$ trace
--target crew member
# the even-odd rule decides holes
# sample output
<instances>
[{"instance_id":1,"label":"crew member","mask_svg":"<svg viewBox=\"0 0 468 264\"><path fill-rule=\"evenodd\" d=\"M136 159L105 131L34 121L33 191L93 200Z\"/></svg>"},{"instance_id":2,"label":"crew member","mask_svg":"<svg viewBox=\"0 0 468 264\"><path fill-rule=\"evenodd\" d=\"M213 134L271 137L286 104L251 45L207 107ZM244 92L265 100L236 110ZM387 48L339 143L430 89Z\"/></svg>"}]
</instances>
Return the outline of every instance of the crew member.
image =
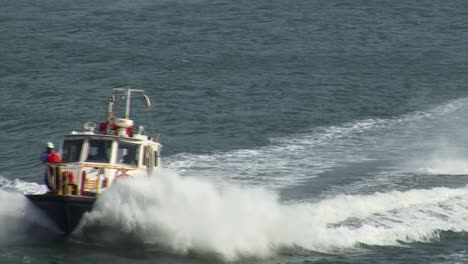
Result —
<instances>
[{"instance_id":1,"label":"crew member","mask_svg":"<svg viewBox=\"0 0 468 264\"><path fill-rule=\"evenodd\" d=\"M52 142L48 142L46 151L43 152L41 156L41 159L43 163L60 163L61 161L60 157L57 152L54 151L54 146Z\"/></svg>"}]
</instances>

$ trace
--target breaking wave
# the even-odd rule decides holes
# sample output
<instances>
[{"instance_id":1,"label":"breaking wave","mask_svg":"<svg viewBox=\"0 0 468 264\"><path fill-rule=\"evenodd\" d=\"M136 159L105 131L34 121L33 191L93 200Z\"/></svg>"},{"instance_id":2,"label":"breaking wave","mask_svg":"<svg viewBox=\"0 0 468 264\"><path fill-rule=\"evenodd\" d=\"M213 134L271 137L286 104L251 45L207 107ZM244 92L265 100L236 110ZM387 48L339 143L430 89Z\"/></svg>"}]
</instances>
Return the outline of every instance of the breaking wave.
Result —
<instances>
[{"instance_id":1,"label":"breaking wave","mask_svg":"<svg viewBox=\"0 0 468 264\"><path fill-rule=\"evenodd\" d=\"M440 231L450 230L456 232L468 232L468 208L465 203L468 196L468 187L452 189L448 188L416 189L403 192L397 191L367 195L339 195L311 203L282 203L276 193L260 188L246 188L238 186L219 186L212 182L191 177L181 177L173 172L164 170L159 176L122 180L101 196L92 212L86 215L77 236L86 237L87 230L93 230L110 228L109 233L101 233L92 238L100 242L123 241L123 237L132 237L131 241L144 244L148 247L162 248L178 254L215 254L226 260L235 260L242 257L252 257L265 258L287 249L301 248L307 250L328 253L359 248L361 244L387 246L395 246L410 242L426 242L437 239Z\"/></svg>"}]
</instances>

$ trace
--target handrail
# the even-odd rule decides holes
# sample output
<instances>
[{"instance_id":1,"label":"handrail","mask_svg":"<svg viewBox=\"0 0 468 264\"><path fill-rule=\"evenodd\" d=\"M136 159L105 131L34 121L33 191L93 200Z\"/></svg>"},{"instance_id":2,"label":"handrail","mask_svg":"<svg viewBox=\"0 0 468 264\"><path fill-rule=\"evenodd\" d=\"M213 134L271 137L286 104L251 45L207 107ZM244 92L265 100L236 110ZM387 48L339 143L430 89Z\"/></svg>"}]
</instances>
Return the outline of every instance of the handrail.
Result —
<instances>
[{"instance_id":1,"label":"handrail","mask_svg":"<svg viewBox=\"0 0 468 264\"><path fill-rule=\"evenodd\" d=\"M59 195L74 195L95 196L100 195L103 182L103 180L109 180L105 172L107 170L112 169L116 169L116 174L120 171L127 172L136 169L135 167L118 165L81 163L69 164L65 164L47 163L47 169L46 174L48 186L51 191ZM99 170L96 176L96 180L91 180L96 183L93 189L86 186L87 178L86 180L87 173L87 169L92 169L90 168ZM73 182L69 182L70 175L74 176ZM74 192L70 192L72 188Z\"/></svg>"},{"instance_id":2,"label":"handrail","mask_svg":"<svg viewBox=\"0 0 468 264\"><path fill-rule=\"evenodd\" d=\"M80 162L78 163L66 164L62 163L58 165L63 166L74 166L74 165L82 167L98 168L111 169L120 169L125 168L134 169L134 167L132 166L127 166L123 164L121 165L106 164L97 162L95 163L90 162L82 163L84 162Z\"/></svg>"}]
</instances>

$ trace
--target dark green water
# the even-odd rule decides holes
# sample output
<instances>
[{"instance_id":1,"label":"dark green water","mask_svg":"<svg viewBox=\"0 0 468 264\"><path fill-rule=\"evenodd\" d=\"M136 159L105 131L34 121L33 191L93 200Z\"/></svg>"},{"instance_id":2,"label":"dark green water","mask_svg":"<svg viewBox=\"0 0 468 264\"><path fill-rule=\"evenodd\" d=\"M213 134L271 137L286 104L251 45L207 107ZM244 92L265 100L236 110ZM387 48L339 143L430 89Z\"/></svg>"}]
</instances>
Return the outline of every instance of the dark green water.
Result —
<instances>
[{"instance_id":1,"label":"dark green water","mask_svg":"<svg viewBox=\"0 0 468 264\"><path fill-rule=\"evenodd\" d=\"M467 263L468 199L468 152L467 148L468 108L468 4L464 1L269 1L180 0L96 1L3 1L0 6L0 130L0 263L214 263L224 261L249 263ZM156 105L150 112L134 107L135 119L161 133L164 146L163 166L169 169L158 179L145 182L130 182L104 196L93 217L106 224L106 231L91 237L82 234L64 242L49 232L47 222L22 199L21 193L43 192L39 155L46 141L59 143L63 134L80 129L85 121L99 121L104 118L106 103L112 87L125 84L144 89ZM111 209L103 205L111 201L117 201Z\"/></svg>"}]
</instances>

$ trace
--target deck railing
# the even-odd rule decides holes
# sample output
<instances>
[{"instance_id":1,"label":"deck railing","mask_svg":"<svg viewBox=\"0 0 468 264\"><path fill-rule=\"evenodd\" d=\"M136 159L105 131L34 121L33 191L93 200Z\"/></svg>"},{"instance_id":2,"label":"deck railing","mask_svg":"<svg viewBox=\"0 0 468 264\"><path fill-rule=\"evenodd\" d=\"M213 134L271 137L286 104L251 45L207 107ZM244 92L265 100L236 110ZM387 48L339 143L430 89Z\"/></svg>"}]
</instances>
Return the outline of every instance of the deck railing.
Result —
<instances>
[{"instance_id":1,"label":"deck railing","mask_svg":"<svg viewBox=\"0 0 468 264\"><path fill-rule=\"evenodd\" d=\"M67 164L47 164L46 173L46 184L52 193L62 195L98 196L104 188L111 184L110 180L115 179L116 175L125 174L134 168L125 167L106 164L75 164L71 165ZM89 169L97 170L97 175L92 178L88 177ZM115 174L113 178L105 171L115 169Z\"/></svg>"}]
</instances>

